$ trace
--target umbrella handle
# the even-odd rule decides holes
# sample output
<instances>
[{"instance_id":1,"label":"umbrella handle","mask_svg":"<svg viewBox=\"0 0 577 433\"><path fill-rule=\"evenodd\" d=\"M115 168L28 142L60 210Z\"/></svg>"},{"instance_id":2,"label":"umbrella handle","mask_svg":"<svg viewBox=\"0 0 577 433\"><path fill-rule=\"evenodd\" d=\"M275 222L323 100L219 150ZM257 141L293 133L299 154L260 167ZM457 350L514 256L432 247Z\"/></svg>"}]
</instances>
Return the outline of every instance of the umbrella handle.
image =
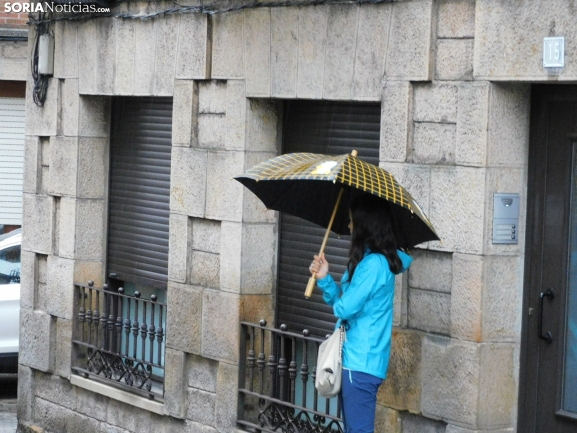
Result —
<instances>
[{"instance_id":1,"label":"umbrella handle","mask_svg":"<svg viewBox=\"0 0 577 433\"><path fill-rule=\"evenodd\" d=\"M345 188L341 188L332 214L319 252L319 258L324 251L327 242L330 234L331 228L333 223L341 200ZM314 288L316 284L316 273L314 273L309 279L304 295L307 299L311 297Z\"/></svg>"},{"instance_id":2,"label":"umbrella handle","mask_svg":"<svg viewBox=\"0 0 577 433\"><path fill-rule=\"evenodd\" d=\"M315 273L309 278L308 283L304 295L306 299L309 299L312 295L313 290L316 284L316 273Z\"/></svg>"}]
</instances>

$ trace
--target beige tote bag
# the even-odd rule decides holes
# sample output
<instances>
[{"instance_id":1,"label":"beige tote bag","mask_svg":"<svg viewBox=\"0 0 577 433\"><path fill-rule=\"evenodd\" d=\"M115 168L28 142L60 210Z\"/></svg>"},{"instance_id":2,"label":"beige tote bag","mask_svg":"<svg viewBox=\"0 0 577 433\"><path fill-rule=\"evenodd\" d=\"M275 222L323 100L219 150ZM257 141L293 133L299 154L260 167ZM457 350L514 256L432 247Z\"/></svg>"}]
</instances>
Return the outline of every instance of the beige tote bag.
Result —
<instances>
[{"instance_id":1,"label":"beige tote bag","mask_svg":"<svg viewBox=\"0 0 577 433\"><path fill-rule=\"evenodd\" d=\"M329 398L336 396L340 392L342 375L342 348L345 332L344 326L342 326L337 330L326 340L319 346L317 361L317 368L315 382L315 386L318 392L322 397Z\"/></svg>"}]
</instances>

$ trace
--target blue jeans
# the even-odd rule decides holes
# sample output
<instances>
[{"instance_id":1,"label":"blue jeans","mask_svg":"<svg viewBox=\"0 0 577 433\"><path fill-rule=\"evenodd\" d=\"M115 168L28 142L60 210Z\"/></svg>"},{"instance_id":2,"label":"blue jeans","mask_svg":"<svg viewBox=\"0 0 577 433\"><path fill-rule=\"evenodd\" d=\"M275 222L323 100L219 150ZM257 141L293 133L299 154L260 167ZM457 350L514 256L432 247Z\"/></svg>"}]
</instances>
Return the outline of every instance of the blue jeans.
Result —
<instances>
[{"instance_id":1,"label":"blue jeans","mask_svg":"<svg viewBox=\"0 0 577 433\"><path fill-rule=\"evenodd\" d=\"M374 431L377 391L383 380L375 376L369 374L351 370L343 369L342 373L341 404L345 429L345 433L373 433Z\"/></svg>"}]
</instances>

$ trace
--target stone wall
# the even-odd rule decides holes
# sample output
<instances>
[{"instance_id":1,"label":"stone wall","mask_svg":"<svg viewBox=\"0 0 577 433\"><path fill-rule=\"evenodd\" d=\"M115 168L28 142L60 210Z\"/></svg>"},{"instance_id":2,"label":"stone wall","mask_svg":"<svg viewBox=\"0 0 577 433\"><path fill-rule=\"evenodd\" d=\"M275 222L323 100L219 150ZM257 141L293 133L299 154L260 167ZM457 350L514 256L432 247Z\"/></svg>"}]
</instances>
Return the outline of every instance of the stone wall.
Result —
<instances>
[{"instance_id":1,"label":"stone wall","mask_svg":"<svg viewBox=\"0 0 577 433\"><path fill-rule=\"evenodd\" d=\"M381 389L379 403L397 411L406 411L449 423L449 428L464 428L455 431L482 431L513 427L515 423L520 316L523 243L511 246L493 245L491 241L492 195L496 192L519 192L524 203L525 168L527 161L529 88L524 86L461 82L457 83L411 85L410 89L393 87L390 93L394 105L399 101L413 100L413 111L408 123L413 139L404 155L393 150L390 158L385 154L382 166L394 174L401 183L406 185L431 219L443 242L430 242L427 249L414 250L415 261L405 282L398 284L397 293L401 298L389 378ZM421 143L417 128L428 130L422 144L426 150L433 143L443 143L445 151L438 148L427 157L415 154ZM403 427L397 431L406 431L403 415L386 411L382 416L400 420ZM415 431L435 431L440 427L432 423ZM499 146L491 145L491 137L499 142ZM476 133L455 133L466 130L480 131ZM446 103L448 93L453 102ZM458 113L451 114L452 106ZM469 159L455 156L468 155Z\"/></svg>"},{"instance_id":2,"label":"stone wall","mask_svg":"<svg viewBox=\"0 0 577 433\"><path fill-rule=\"evenodd\" d=\"M497 192L518 192L525 203L525 192L528 137L529 87L515 84L497 85L476 78L477 67L473 68L473 46L480 33L475 30L475 2L459 1L443 1L438 4L434 77L431 83L385 83L383 102L383 131L394 134L393 146L382 146L381 166L393 173L406 186L429 215L443 242L430 242L427 249L414 251L415 261L405 283L397 285L403 292L393 354L389 376L380 393L381 417L389 422L391 431L437 432L446 429L426 418L445 421L448 432L509 431L515 426L520 326L521 283L523 266L523 241L513 246L493 245L491 241L493 194ZM406 418L405 411L426 417Z\"/></svg>"},{"instance_id":3,"label":"stone wall","mask_svg":"<svg viewBox=\"0 0 577 433\"><path fill-rule=\"evenodd\" d=\"M304 98L355 101L370 100L382 103L380 161L415 197L436 228L443 242L429 242L412 251L416 260L407 277L398 277L393 352L389 377L378 396L378 431L448 433L513 431L515 424L524 228L521 222L520 245L492 245L491 240L492 197L495 192L520 192L524 222L530 86L511 83L496 84L479 72L491 67L478 64L486 23L494 10L471 0L411 0L373 5L331 5L295 8L250 9L208 17L200 14L171 15L152 20L94 20L86 22L61 21L55 24L55 69L44 108L35 107L29 96L27 108L22 295L22 343L19 418L21 424L37 424L49 431L96 431L124 432L235 431L240 321L273 320L276 275L277 217L230 177L281 151L282 99ZM111 97L120 95L173 97L173 115L167 340L164 415L143 410L70 384L72 294L74 281L103 283ZM125 12L144 13L163 5L133 4Z\"/></svg>"},{"instance_id":4,"label":"stone wall","mask_svg":"<svg viewBox=\"0 0 577 433\"><path fill-rule=\"evenodd\" d=\"M29 73L28 50L26 39L28 36L28 27L26 24L28 20L28 13L5 12L5 3L15 3L3 0L0 3L0 81L25 81ZM10 95L9 83L0 83L0 95L10 97L14 96L21 97L21 95ZM26 1L18 2L17 3L29 3Z\"/></svg>"},{"instance_id":5,"label":"stone wall","mask_svg":"<svg viewBox=\"0 0 577 433\"><path fill-rule=\"evenodd\" d=\"M24 41L0 40L0 80L25 81L28 74L29 64L27 59L28 55L27 43ZM16 31L7 31L0 29L0 35L4 34L8 37L15 35L19 37L26 37L28 32L24 30Z\"/></svg>"},{"instance_id":6,"label":"stone wall","mask_svg":"<svg viewBox=\"0 0 577 433\"><path fill-rule=\"evenodd\" d=\"M577 30L574 24L576 15L575 9L562 0L554 0L546 3L527 0L516 0L509 2L495 2L491 0L482 0L477 2L477 34L483 34L482 38L475 38L475 57L474 62L475 76L480 79L486 79L496 81L558 81L572 81L577 77L577 64L571 60L575 55L575 48L572 43L575 38ZM543 69L542 57L543 52L543 37L565 36L565 68Z\"/></svg>"}]
</instances>

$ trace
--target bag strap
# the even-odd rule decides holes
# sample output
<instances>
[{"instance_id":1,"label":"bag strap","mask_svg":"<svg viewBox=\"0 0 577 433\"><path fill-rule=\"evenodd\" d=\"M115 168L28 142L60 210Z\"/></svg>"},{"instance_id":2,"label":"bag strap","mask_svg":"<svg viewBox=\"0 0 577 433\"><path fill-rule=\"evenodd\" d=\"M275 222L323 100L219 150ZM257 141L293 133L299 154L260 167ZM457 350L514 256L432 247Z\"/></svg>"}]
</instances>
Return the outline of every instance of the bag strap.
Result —
<instances>
[{"instance_id":1,"label":"bag strap","mask_svg":"<svg viewBox=\"0 0 577 433\"><path fill-rule=\"evenodd\" d=\"M339 360L342 365L342 353L343 345L345 337L345 325L341 325L339 329L340 336L339 341Z\"/></svg>"}]
</instances>

